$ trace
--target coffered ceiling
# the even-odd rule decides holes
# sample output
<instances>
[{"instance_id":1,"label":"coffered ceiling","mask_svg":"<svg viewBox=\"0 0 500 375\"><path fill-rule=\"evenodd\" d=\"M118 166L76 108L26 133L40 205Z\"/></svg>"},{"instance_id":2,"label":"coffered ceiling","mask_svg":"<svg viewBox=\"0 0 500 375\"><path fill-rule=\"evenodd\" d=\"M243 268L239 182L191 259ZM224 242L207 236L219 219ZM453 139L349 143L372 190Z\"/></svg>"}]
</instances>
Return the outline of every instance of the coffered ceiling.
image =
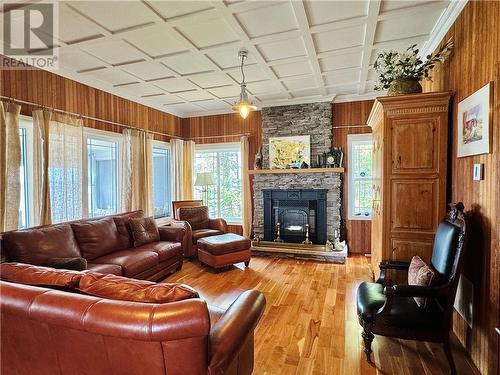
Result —
<instances>
[{"instance_id":1,"label":"coffered ceiling","mask_svg":"<svg viewBox=\"0 0 500 375\"><path fill-rule=\"evenodd\" d=\"M59 29L54 47L59 55L59 69L55 73L152 107L184 117L230 112L232 104L238 99L240 79L238 51L243 46L249 50L245 71L249 96L258 107L331 100L340 101L367 99L376 96L373 87L376 75L371 66L378 52L387 49L402 49L416 43L425 53L434 49L464 5L465 1L335 1L145 1L73 1L59 2Z\"/></svg>"}]
</instances>

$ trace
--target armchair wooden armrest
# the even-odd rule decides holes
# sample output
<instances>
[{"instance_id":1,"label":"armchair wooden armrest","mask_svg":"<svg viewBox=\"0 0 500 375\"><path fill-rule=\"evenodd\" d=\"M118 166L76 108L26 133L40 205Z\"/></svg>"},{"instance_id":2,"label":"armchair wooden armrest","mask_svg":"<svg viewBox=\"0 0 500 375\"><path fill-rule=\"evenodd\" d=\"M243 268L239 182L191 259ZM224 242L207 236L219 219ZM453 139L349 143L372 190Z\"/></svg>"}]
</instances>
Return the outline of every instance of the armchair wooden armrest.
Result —
<instances>
[{"instance_id":1,"label":"armchair wooden armrest","mask_svg":"<svg viewBox=\"0 0 500 375\"><path fill-rule=\"evenodd\" d=\"M384 294L388 297L425 297L434 298L444 296L446 293L447 289L445 286L433 287L429 287L410 285L395 285L391 286L386 286L384 289Z\"/></svg>"},{"instance_id":2,"label":"armchair wooden armrest","mask_svg":"<svg viewBox=\"0 0 500 375\"><path fill-rule=\"evenodd\" d=\"M409 262L395 261L383 261L379 263L380 275L378 281L377 279L377 283L384 284L385 286L386 280L386 270L408 271L410 263Z\"/></svg>"}]
</instances>

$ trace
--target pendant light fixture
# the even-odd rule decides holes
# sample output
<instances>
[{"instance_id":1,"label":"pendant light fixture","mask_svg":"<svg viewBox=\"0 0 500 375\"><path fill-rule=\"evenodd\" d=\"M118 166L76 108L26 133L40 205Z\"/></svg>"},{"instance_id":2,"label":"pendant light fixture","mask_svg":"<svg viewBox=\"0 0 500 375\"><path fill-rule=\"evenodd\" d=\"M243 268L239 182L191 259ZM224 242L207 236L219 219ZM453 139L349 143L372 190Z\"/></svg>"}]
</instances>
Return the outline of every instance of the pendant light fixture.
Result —
<instances>
[{"instance_id":1,"label":"pendant light fixture","mask_svg":"<svg viewBox=\"0 0 500 375\"><path fill-rule=\"evenodd\" d=\"M238 55L241 60L241 68L242 80L240 84L241 89L240 94L239 101L232 107L233 111L238 112L243 119L246 119L249 113L252 111L258 110L256 106L255 106L249 101L248 96L246 89L245 76L243 66L244 68L244 62L248 55L248 49L243 48L239 51Z\"/></svg>"}]
</instances>

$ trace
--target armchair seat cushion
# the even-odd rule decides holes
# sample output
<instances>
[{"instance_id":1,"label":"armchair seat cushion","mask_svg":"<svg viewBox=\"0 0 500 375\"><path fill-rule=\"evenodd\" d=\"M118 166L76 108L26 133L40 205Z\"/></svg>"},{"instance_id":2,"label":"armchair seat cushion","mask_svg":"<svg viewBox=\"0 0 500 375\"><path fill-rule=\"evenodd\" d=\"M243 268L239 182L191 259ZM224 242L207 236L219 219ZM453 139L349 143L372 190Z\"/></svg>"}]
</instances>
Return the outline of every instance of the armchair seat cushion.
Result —
<instances>
[{"instance_id":1,"label":"armchair seat cushion","mask_svg":"<svg viewBox=\"0 0 500 375\"><path fill-rule=\"evenodd\" d=\"M123 274L123 276L129 277L133 277L157 266L159 262L159 257L156 252L148 250L141 250L137 249L122 250L94 259L93 263L115 264L121 266Z\"/></svg>"},{"instance_id":2,"label":"armchair seat cushion","mask_svg":"<svg viewBox=\"0 0 500 375\"><path fill-rule=\"evenodd\" d=\"M358 315L361 318L366 321L373 321L374 316L379 309L385 304L386 298L383 292L384 286L378 283L364 282L358 287L357 292L356 299Z\"/></svg>"},{"instance_id":3,"label":"armchair seat cushion","mask_svg":"<svg viewBox=\"0 0 500 375\"><path fill-rule=\"evenodd\" d=\"M157 253L159 258L159 261L162 262L180 255L182 252L182 243L178 242L164 241L157 242L146 244L134 249L138 250L142 250L151 251Z\"/></svg>"},{"instance_id":4,"label":"armchair seat cushion","mask_svg":"<svg viewBox=\"0 0 500 375\"><path fill-rule=\"evenodd\" d=\"M223 234L221 231L212 229L198 229L192 231L192 240L193 244L197 244L198 240L205 237L214 236Z\"/></svg>"},{"instance_id":5,"label":"armchair seat cushion","mask_svg":"<svg viewBox=\"0 0 500 375\"><path fill-rule=\"evenodd\" d=\"M414 331L416 330L421 334L431 335L435 333L440 332L441 324L443 321L443 311L435 301L435 300L429 297L425 309L418 306L413 297L395 297L391 310L387 318L388 325L396 329L403 331ZM375 323L374 333L377 333L377 328Z\"/></svg>"}]
</instances>

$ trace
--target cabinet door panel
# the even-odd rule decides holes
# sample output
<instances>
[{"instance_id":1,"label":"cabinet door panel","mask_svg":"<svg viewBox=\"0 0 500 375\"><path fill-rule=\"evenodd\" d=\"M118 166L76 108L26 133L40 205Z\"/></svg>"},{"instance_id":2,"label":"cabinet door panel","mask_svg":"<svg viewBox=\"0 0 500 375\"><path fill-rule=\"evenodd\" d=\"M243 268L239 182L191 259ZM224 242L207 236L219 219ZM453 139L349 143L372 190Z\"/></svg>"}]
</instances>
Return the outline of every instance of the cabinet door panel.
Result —
<instances>
[{"instance_id":1,"label":"cabinet door panel","mask_svg":"<svg viewBox=\"0 0 500 375\"><path fill-rule=\"evenodd\" d=\"M392 174L411 173L437 173L439 169L439 124L439 117L428 117L424 118L413 118L393 120L391 128L392 156Z\"/></svg>"},{"instance_id":2,"label":"cabinet door panel","mask_svg":"<svg viewBox=\"0 0 500 375\"><path fill-rule=\"evenodd\" d=\"M392 180L391 187L391 232L401 231L408 232L433 232L437 227L437 218L439 214L437 210L438 204L438 188L437 184L438 180L412 180L407 179L403 180Z\"/></svg>"},{"instance_id":3,"label":"cabinet door panel","mask_svg":"<svg viewBox=\"0 0 500 375\"><path fill-rule=\"evenodd\" d=\"M418 255L422 259L429 265L431 259L433 242L430 240L400 239L392 239L392 260L407 261L411 261L413 256Z\"/></svg>"}]
</instances>

